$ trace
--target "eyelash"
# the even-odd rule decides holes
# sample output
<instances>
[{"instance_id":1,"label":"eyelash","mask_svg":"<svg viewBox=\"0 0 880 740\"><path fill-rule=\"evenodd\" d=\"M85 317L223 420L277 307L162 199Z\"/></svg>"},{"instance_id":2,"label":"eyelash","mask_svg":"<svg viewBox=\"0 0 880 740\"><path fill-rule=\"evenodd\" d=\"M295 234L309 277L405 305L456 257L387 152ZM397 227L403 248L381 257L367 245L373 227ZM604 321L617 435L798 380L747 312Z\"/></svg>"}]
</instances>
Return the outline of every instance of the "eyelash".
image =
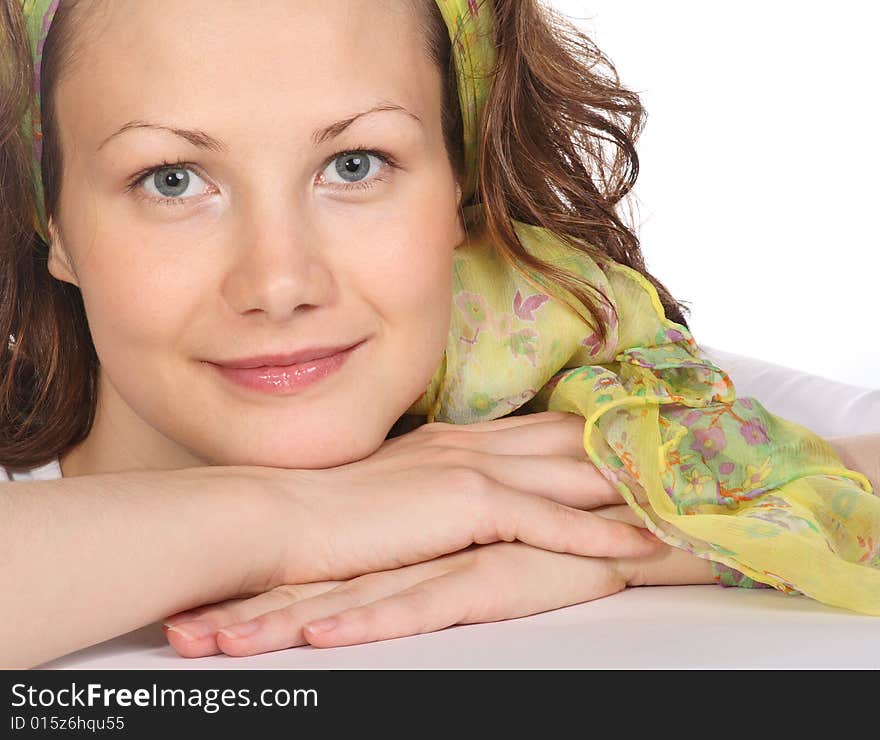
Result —
<instances>
[{"instance_id":1,"label":"eyelash","mask_svg":"<svg viewBox=\"0 0 880 740\"><path fill-rule=\"evenodd\" d=\"M355 183L343 186L333 184L334 188L341 191L366 190L373 188L377 182L387 182L386 169L399 169L399 164L391 155L381 150L372 149L364 146L358 146L336 152L325 160L321 168L321 172L332 162L342 156L348 154L361 153L374 156L382 161L383 166L379 173L368 181L369 184ZM172 162L165 160L160 164L141 170L133 175L127 182L124 192L130 192L134 190L149 177L163 169L172 168L190 169L198 174L193 163L179 159ZM141 199L163 205L176 206L185 204L194 198L172 198L138 194Z\"/></svg>"}]
</instances>

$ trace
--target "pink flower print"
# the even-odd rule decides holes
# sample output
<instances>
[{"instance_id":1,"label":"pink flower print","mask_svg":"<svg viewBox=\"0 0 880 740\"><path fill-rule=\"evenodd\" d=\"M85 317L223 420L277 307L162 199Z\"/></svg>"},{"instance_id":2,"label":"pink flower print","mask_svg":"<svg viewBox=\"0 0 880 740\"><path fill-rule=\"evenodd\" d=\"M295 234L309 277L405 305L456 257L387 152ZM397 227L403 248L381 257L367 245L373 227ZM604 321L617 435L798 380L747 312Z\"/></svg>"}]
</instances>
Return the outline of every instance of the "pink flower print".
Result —
<instances>
[{"instance_id":1,"label":"pink flower print","mask_svg":"<svg viewBox=\"0 0 880 740\"><path fill-rule=\"evenodd\" d=\"M544 388L548 390L555 388L558 384L565 376L566 371L555 374L545 385Z\"/></svg>"},{"instance_id":2,"label":"pink flower print","mask_svg":"<svg viewBox=\"0 0 880 740\"><path fill-rule=\"evenodd\" d=\"M693 434L695 438L695 442L689 447L701 455L705 461L713 458L722 450L726 447L726 438L722 429L715 427L714 428L694 430Z\"/></svg>"},{"instance_id":3,"label":"pink flower print","mask_svg":"<svg viewBox=\"0 0 880 740\"><path fill-rule=\"evenodd\" d=\"M532 366L536 368L536 359L537 353L535 343L539 335L535 330L526 328L528 329L522 329L510 335L508 342L511 352L514 357L522 356L527 358Z\"/></svg>"},{"instance_id":4,"label":"pink flower print","mask_svg":"<svg viewBox=\"0 0 880 740\"><path fill-rule=\"evenodd\" d=\"M669 403L662 407L664 415L674 419L688 412L688 408L682 404L676 403Z\"/></svg>"},{"instance_id":5,"label":"pink flower print","mask_svg":"<svg viewBox=\"0 0 880 740\"><path fill-rule=\"evenodd\" d=\"M472 327L476 329L486 328L490 310L485 299L481 294L461 291L455 295L454 302L461 312L466 322Z\"/></svg>"},{"instance_id":6,"label":"pink flower print","mask_svg":"<svg viewBox=\"0 0 880 740\"><path fill-rule=\"evenodd\" d=\"M680 341L684 339L684 335L680 331L672 329L666 329L666 337L669 341L674 342Z\"/></svg>"},{"instance_id":7,"label":"pink flower print","mask_svg":"<svg viewBox=\"0 0 880 740\"><path fill-rule=\"evenodd\" d=\"M654 368L655 364L650 362L646 360L643 352L635 350L628 353L636 365L647 368Z\"/></svg>"},{"instance_id":8,"label":"pink flower print","mask_svg":"<svg viewBox=\"0 0 880 740\"><path fill-rule=\"evenodd\" d=\"M683 426L690 426L702 417L702 413L699 411L690 411L684 418L682 422Z\"/></svg>"},{"instance_id":9,"label":"pink flower print","mask_svg":"<svg viewBox=\"0 0 880 740\"><path fill-rule=\"evenodd\" d=\"M600 338L597 332L594 332L579 343L583 346L586 347L591 351L589 353L591 357L597 354L601 348L601 343Z\"/></svg>"},{"instance_id":10,"label":"pink flower print","mask_svg":"<svg viewBox=\"0 0 880 740\"><path fill-rule=\"evenodd\" d=\"M752 418L744 425L740 425L740 433L748 444L755 445L764 444L768 442L768 438L765 427L758 418Z\"/></svg>"},{"instance_id":11,"label":"pink flower print","mask_svg":"<svg viewBox=\"0 0 880 740\"><path fill-rule=\"evenodd\" d=\"M466 49L462 40L461 33L463 27L461 18L457 18L457 26L459 33L456 34L456 45L458 49L458 53L461 55L466 55Z\"/></svg>"},{"instance_id":12,"label":"pink flower print","mask_svg":"<svg viewBox=\"0 0 880 740\"><path fill-rule=\"evenodd\" d=\"M607 302L602 302L603 310L606 316L607 324L609 329L614 329L617 325L618 322L616 314L612 306Z\"/></svg>"},{"instance_id":13,"label":"pink flower print","mask_svg":"<svg viewBox=\"0 0 880 740\"><path fill-rule=\"evenodd\" d=\"M516 316L525 321L535 321L534 312L544 304L550 297L544 294L535 294L531 295L524 300L518 289L514 297L513 305Z\"/></svg>"},{"instance_id":14,"label":"pink flower print","mask_svg":"<svg viewBox=\"0 0 880 740\"><path fill-rule=\"evenodd\" d=\"M719 465L719 470L721 474L726 475L730 475L733 471L736 465L732 462L724 462Z\"/></svg>"},{"instance_id":15,"label":"pink flower print","mask_svg":"<svg viewBox=\"0 0 880 740\"><path fill-rule=\"evenodd\" d=\"M737 399L742 406L750 410L754 408L751 399L745 397Z\"/></svg>"}]
</instances>

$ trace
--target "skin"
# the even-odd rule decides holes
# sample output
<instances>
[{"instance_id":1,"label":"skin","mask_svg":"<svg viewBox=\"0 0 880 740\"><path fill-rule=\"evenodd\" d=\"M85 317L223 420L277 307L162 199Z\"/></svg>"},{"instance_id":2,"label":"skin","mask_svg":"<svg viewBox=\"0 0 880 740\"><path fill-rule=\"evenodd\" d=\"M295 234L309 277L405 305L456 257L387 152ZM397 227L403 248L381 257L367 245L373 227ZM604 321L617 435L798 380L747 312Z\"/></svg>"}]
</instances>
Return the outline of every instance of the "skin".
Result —
<instances>
[{"instance_id":1,"label":"skin","mask_svg":"<svg viewBox=\"0 0 880 740\"><path fill-rule=\"evenodd\" d=\"M222 652L231 656L246 656L308 644L318 647L337 647L424 633L459 624L497 621L525 616L613 595L630 586L712 584L713 578L709 562L666 544L652 555L628 558L586 557L550 552L511 541L475 547L402 568L372 573L345 581L329 581L282 585L252 598L232 599L174 615L163 621L168 641L182 657L201 657ZM591 509L596 515L641 526L636 514L625 504Z\"/></svg>"},{"instance_id":2,"label":"skin","mask_svg":"<svg viewBox=\"0 0 880 740\"><path fill-rule=\"evenodd\" d=\"M454 249L465 237L459 213L460 191L445 149L440 125L441 75L423 50L415 14L402 3L344 0L261 3L257 14L249 2L211 2L211 13L201 12L204 2L162 0L138 4L93 3L79 57L59 85L57 100L64 164L61 204L51 223L50 274L80 287L101 366L96 420L89 438L60 458L65 477L137 469L170 469L212 464L323 468L361 459L377 449L394 423L423 391L443 355L450 318L451 267ZM368 338L339 372L310 388L285 396L259 394L235 388L202 362L351 342ZM167 205L146 200L163 194L151 176L129 193L125 184L139 170L179 159L191 163L189 187L170 194L178 201ZM203 131L226 145L224 153L202 149L171 133L137 128L99 144L131 119ZM311 132L382 102L403 106L419 119L396 110L361 117L336 138L315 146ZM387 152L400 167L392 168L374 156L357 174L356 190L335 169L361 147ZM290 28L298 29L296 45L290 43Z\"/></svg>"}]
</instances>

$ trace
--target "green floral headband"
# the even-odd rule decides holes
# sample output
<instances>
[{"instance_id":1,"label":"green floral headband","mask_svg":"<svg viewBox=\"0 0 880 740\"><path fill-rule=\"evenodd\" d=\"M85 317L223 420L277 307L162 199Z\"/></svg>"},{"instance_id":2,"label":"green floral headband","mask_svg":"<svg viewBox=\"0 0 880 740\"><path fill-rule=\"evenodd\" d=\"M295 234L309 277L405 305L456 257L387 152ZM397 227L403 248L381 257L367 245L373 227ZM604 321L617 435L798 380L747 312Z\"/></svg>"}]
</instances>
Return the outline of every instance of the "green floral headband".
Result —
<instances>
[{"instance_id":1,"label":"green floral headband","mask_svg":"<svg viewBox=\"0 0 880 740\"><path fill-rule=\"evenodd\" d=\"M449 31L457 74L459 100L462 114L465 156L465 181L463 185L463 202L467 202L476 190L478 167L478 134L480 120L489 88L489 77L495 62L495 20L490 0L435 0ZM45 242L49 241L41 170L42 136L40 90L40 75L44 44L60 0L22 0L22 4L33 61L32 100L25 113L23 124L25 135L34 141L34 154L32 162L36 209L33 220L35 229Z\"/></svg>"}]
</instances>

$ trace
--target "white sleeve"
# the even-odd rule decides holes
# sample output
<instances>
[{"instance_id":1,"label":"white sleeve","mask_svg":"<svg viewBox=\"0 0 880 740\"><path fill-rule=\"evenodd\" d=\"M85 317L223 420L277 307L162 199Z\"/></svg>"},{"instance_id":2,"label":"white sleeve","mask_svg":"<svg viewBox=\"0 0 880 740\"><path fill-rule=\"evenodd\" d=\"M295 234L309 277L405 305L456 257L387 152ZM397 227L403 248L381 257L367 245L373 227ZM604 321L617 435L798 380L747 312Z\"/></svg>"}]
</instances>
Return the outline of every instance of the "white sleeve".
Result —
<instances>
[{"instance_id":1,"label":"white sleeve","mask_svg":"<svg viewBox=\"0 0 880 740\"><path fill-rule=\"evenodd\" d=\"M728 374L734 384L738 396L754 397L772 413L806 427L821 437L853 436L880 432L880 388L871 389L850 385L787 367L701 345L701 356L713 362Z\"/></svg>"}]
</instances>

